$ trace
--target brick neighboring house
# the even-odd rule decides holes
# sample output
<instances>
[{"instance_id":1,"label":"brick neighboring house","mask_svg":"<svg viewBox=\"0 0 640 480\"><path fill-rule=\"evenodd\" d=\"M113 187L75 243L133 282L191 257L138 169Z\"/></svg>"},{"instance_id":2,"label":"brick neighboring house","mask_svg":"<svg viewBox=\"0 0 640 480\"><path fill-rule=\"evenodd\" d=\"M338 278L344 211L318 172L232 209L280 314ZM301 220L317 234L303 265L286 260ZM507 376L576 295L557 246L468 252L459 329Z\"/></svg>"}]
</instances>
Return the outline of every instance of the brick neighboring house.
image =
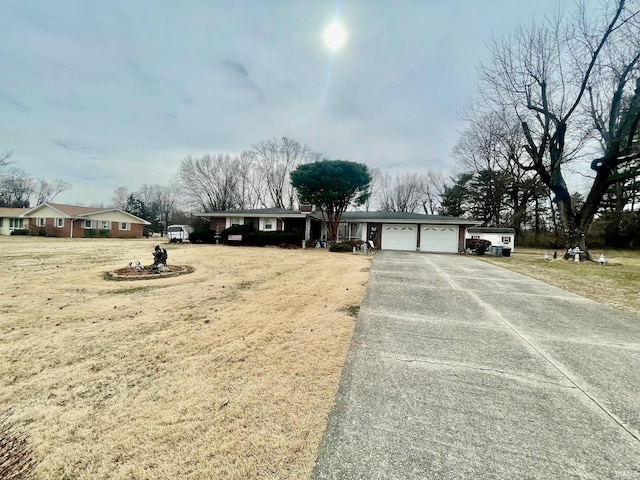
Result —
<instances>
[{"instance_id":1,"label":"brick neighboring house","mask_svg":"<svg viewBox=\"0 0 640 480\"><path fill-rule=\"evenodd\" d=\"M92 237L137 238L144 236L144 227L151 223L117 208L105 208L85 207L53 203L43 203L22 213L20 217L25 219L32 234L37 235L43 232L48 236L73 238Z\"/></svg>"}]
</instances>

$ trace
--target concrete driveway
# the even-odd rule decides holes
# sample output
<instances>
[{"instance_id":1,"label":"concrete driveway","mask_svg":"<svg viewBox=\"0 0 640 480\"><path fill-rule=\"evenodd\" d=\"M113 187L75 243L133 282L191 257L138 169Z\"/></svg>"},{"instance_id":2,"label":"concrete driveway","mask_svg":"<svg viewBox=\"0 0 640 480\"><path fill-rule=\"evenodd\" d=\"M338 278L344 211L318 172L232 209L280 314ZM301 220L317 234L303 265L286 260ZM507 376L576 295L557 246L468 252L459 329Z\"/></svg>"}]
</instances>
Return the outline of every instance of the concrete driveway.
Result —
<instances>
[{"instance_id":1,"label":"concrete driveway","mask_svg":"<svg viewBox=\"0 0 640 480\"><path fill-rule=\"evenodd\" d=\"M314 471L314 479L640 479L640 317L630 315L557 288L465 256L382 251L376 255L334 407Z\"/></svg>"}]
</instances>

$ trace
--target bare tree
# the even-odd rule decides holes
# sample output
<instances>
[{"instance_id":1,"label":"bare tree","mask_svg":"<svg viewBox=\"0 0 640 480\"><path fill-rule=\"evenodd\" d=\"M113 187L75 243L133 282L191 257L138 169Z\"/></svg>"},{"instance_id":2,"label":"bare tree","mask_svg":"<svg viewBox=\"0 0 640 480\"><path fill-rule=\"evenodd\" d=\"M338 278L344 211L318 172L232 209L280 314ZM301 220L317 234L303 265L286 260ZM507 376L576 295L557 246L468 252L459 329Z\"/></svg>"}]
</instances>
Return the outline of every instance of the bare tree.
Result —
<instances>
[{"instance_id":1,"label":"bare tree","mask_svg":"<svg viewBox=\"0 0 640 480\"><path fill-rule=\"evenodd\" d=\"M435 215L439 206L440 200L446 181L442 173L429 169L426 173L399 173L393 176L387 173L380 173L372 190L374 198L372 202L379 210L391 212L407 212L416 213L422 210L425 214Z\"/></svg>"},{"instance_id":2,"label":"bare tree","mask_svg":"<svg viewBox=\"0 0 640 480\"><path fill-rule=\"evenodd\" d=\"M240 192L240 186L241 176L237 174L241 168L240 157L232 157L227 154L211 155L207 154L200 158L188 156L182 161L178 172L175 178L175 185L189 204L205 211L221 211L240 208L242 200L242 196Z\"/></svg>"},{"instance_id":3,"label":"bare tree","mask_svg":"<svg viewBox=\"0 0 640 480\"><path fill-rule=\"evenodd\" d=\"M444 174L440 171L433 170L429 169L423 176L422 185L422 207L425 214L431 215L435 215L440 207L440 201L444 191L444 187L446 182Z\"/></svg>"},{"instance_id":4,"label":"bare tree","mask_svg":"<svg viewBox=\"0 0 640 480\"><path fill-rule=\"evenodd\" d=\"M488 224L499 225L503 223L513 227L519 233L529 207L536 198L536 193L539 189L539 182L532 171L526 170L520 165L527 160L523 146L525 139L517 119L504 110L501 114L480 112L470 107L465 111L465 118L469 123L453 150L453 154L462 170L473 172L480 196L474 200L476 204L485 204L476 209L486 213L477 218L486 219Z\"/></svg>"},{"instance_id":5,"label":"bare tree","mask_svg":"<svg viewBox=\"0 0 640 480\"><path fill-rule=\"evenodd\" d=\"M318 153L314 152L307 146L286 136L279 139L264 140L252 145L252 149L249 152L253 161L255 172L259 174L259 179L264 185L269 198L264 198L263 204L269 203L272 207L287 208L293 208L296 202L296 194L290 182L290 174L298 165L321 160L322 156Z\"/></svg>"},{"instance_id":6,"label":"bare tree","mask_svg":"<svg viewBox=\"0 0 640 480\"><path fill-rule=\"evenodd\" d=\"M240 195L239 208L245 208L249 209L266 207L268 194L266 185L263 180L263 176L254 166L253 153L249 151L243 151L240 156L238 175L239 175L239 189Z\"/></svg>"},{"instance_id":7,"label":"bare tree","mask_svg":"<svg viewBox=\"0 0 640 480\"><path fill-rule=\"evenodd\" d=\"M127 205L127 201L130 195L130 193L126 187L120 186L114 192L112 199L113 205L117 208L124 210Z\"/></svg>"},{"instance_id":8,"label":"bare tree","mask_svg":"<svg viewBox=\"0 0 640 480\"><path fill-rule=\"evenodd\" d=\"M34 181L34 186L35 204L37 205L48 202L52 202L57 195L68 190L72 187L70 183L60 179L47 180L43 178L40 178Z\"/></svg>"},{"instance_id":9,"label":"bare tree","mask_svg":"<svg viewBox=\"0 0 640 480\"><path fill-rule=\"evenodd\" d=\"M161 227L161 233L165 231L169 225L175 210L177 199L177 193L175 188L171 185L164 185L156 184L152 186L153 203L155 204L155 208Z\"/></svg>"},{"instance_id":10,"label":"bare tree","mask_svg":"<svg viewBox=\"0 0 640 480\"><path fill-rule=\"evenodd\" d=\"M380 189L380 185L382 178L382 171L378 168L370 168L369 171L371 179L370 184L370 194L365 201L364 206L365 211L370 211L371 207L376 205L376 199Z\"/></svg>"},{"instance_id":11,"label":"bare tree","mask_svg":"<svg viewBox=\"0 0 640 480\"><path fill-rule=\"evenodd\" d=\"M12 163L10 159L12 155L12 152L0 152L0 167L5 167L11 164Z\"/></svg>"},{"instance_id":12,"label":"bare tree","mask_svg":"<svg viewBox=\"0 0 640 480\"><path fill-rule=\"evenodd\" d=\"M8 207L29 207L31 198L35 190L35 181L29 174L22 170L16 168L12 168L0 178L0 205Z\"/></svg>"},{"instance_id":13,"label":"bare tree","mask_svg":"<svg viewBox=\"0 0 640 480\"><path fill-rule=\"evenodd\" d=\"M416 173L407 173L397 174L392 177L389 173L384 173L381 178L379 186L378 203L380 210L388 212L409 212L414 213L418 211L422 204L422 196L423 188L421 176Z\"/></svg>"},{"instance_id":14,"label":"bare tree","mask_svg":"<svg viewBox=\"0 0 640 480\"><path fill-rule=\"evenodd\" d=\"M640 152L637 148L640 114L640 68L640 32L638 0L618 0L606 3L601 11L591 18L582 4L573 18L568 19L558 16L527 28L521 27L506 39L492 42L489 62L481 68L481 101L488 110L496 112L512 111L517 118L525 140L526 161L516 159L524 170L532 171L553 194L561 222L565 227L567 247L580 246L583 251L587 251L586 237L588 229L606 192L612 185L638 175ZM591 168L591 185L583 206L574 205L565 179L570 167L579 171L583 164ZM602 143L601 152L594 154L588 139L597 134Z\"/></svg>"}]
</instances>

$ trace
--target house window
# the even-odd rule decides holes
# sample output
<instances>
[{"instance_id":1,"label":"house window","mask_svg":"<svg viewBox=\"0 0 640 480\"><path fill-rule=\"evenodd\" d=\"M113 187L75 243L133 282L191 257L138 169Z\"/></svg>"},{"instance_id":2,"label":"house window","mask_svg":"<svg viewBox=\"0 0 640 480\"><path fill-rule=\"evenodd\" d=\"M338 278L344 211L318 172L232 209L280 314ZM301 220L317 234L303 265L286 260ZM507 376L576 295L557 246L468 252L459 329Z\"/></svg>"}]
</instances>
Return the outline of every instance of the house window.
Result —
<instances>
[{"instance_id":1,"label":"house window","mask_svg":"<svg viewBox=\"0 0 640 480\"><path fill-rule=\"evenodd\" d=\"M337 240L344 241L348 240L347 233L348 235L348 224L346 223L340 223L338 229L338 236Z\"/></svg>"},{"instance_id":2,"label":"house window","mask_svg":"<svg viewBox=\"0 0 640 480\"><path fill-rule=\"evenodd\" d=\"M56 218L55 220L55 224L56 228L63 228L64 226L64 218Z\"/></svg>"},{"instance_id":3,"label":"house window","mask_svg":"<svg viewBox=\"0 0 640 480\"><path fill-rule=\"evenodd\" d=\"M239 225L243 225L243 217L232 217L231 216L230 221L231 226Z\"/></svg>"},{"instance_id":4,"label":"house window","mask_svg":"<svg viewBox=\"0 0 640 480\"><path fill-rule=\"evenodd\" d=\"M9 230L15 230L22 229L23 227L23 219L14 218L10 218L12 219L9 219Z\"/></svg>"},{"instance_id":5,"label":"house window","mask_svg":"<svg viewBox=\"0 0 640 480\"><path fill-rule=\"evenodd\" d=\"M36 221L37 226L40 227L45 227L46 218L37 218Z\"/></svg>"},{"instance_id":6,"label":"house window","mask_svg":"<svg viewBox=\"0 0 640 480\"><path fill-rule=\"evenodd\" d=\"M119 225L119 230L123 231L127 231L130 230L130 223L126 222L120 222Z\"/></svg>"},{"instance_id":7,"label":"house window","mask_svg":"<svg viewBox=\"0 0 640 480\"><path fill-rule=\"evenodd\" d=\"M110 229L110 222L108 221L101 221L100 224L100 229L105 230L106 230Z\"/></svg>"},{"instance_id":8,"label":"house window","mask_svg":"<svg viewBox=\"0 0 640 480\"><path fill-rule=\"evenodd\" d=\"M349 239L352 240L360 240L362 237L362 223L352 223L350 224L349 225Z\"/></svg>"},{"instance_id":9,"label":"house window","mask_svg":"<svg viewBox=\"0 0 640 480\"><path fill-rule=\"evenodd\" d=\"M264 230L267 231L271 231L275 230L276 220L275 218L265 218L264 221Z\"/></svg>"},{"instance_id":10,"label":"house window","mask_svg":"<svg viewBox=\"0 0 640 480\"><path fill-rule=\"evenodd\" d=\"M92 220L85 220L83 224L83 228L88 229L89 229L93 228L93 224Z\"/></svg>"},{"instance_id":11,"label":"house window","mask_svg":"<svg viewBox=\"0 0 640 480\"><path fill-rule=\"evenodd\" d=\"M502 243L507 244L511 242L511 237L509 236L502 236Z\"/></svg>"}]
</instances>

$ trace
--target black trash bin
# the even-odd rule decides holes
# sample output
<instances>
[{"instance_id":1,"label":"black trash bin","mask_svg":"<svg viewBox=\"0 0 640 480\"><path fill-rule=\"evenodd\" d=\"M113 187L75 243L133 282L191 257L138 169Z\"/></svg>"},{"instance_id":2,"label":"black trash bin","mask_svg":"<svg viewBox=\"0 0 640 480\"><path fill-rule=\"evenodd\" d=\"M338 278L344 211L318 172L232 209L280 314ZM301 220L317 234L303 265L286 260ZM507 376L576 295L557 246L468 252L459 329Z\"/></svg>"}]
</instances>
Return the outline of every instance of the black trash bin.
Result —
<instances>
[{"instance_id":1,"label":"black trash bin","mask_svg":"<svg viewBox=\"0 0 640 480\"><path fill-rule=\"evenodd\" d=\"M503 248L502 251L502 256L505 257L510 257L511 252L511 248Z\"/></svg>"}]
</instances>

